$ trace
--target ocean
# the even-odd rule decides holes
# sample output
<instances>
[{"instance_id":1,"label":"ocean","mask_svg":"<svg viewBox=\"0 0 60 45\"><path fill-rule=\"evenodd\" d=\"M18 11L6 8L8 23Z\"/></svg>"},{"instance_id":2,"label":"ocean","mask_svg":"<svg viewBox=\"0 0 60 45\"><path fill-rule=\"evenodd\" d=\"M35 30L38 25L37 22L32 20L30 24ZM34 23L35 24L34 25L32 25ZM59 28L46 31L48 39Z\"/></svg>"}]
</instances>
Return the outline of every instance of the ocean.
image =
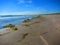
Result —
<instances>
[{"instance_id":1,"label":"ocean","mask_svg":"<svg viewBox=\"0 0 60 45\"><path fill-rule=\"evenodd\" d=\"M30 19L34 17L34 15L0 15L0 29L4 28L2 27L8 24L12 24L16 25L22 23L23 21L24 20L29 18Z\"/></svg>"}]
</instances>

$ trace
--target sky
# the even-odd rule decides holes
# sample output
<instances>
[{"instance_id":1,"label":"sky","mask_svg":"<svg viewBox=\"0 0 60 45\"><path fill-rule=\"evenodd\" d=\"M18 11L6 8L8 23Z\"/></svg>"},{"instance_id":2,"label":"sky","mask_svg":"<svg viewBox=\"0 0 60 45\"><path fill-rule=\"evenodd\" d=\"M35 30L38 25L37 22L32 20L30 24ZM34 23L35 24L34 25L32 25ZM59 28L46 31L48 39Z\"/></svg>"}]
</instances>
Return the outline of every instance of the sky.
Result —
<instances>
[{"instance_id":1,"label":"sky","mask_svg":"<svg viewBox=\"0 0 60 45\"><path fill-rule=\"evenodd\" d=\"M0 0L0 15L25 15L38 14L42 14L53 13L60 12L60 0Z\"/></svg>"}]
</instances>

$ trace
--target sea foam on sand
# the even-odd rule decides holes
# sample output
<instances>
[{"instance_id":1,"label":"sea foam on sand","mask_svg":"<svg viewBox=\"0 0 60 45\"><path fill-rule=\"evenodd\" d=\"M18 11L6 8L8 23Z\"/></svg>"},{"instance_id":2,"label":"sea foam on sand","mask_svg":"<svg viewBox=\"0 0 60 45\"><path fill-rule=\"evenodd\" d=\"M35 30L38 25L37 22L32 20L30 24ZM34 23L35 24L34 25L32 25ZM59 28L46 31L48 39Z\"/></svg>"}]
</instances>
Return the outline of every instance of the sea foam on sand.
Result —
<instances>
[{"instance_id":1,"label":"sea foam on sand","mask_svg":"<svg viewBox=\"0 0 60 45\"><path fill-rule=\"evenodd\" d=\"M12 31L11 29L7 28L2 28L4 29L0 29L0 34L4 34Z\"/></svg>"}]
</instances>

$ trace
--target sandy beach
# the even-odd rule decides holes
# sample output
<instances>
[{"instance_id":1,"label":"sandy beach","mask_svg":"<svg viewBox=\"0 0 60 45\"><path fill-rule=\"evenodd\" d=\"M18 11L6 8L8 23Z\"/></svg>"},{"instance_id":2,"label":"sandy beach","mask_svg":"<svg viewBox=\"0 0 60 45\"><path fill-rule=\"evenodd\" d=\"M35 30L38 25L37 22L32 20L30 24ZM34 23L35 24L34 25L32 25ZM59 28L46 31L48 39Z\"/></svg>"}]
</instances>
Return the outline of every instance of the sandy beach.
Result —
<instances>
[{"instance_id":1,"label":"sandy beach","mask_svg":"<svg viewBox=\"0 0 60 45\"><path fill-rule=\"evenodd\" d=\"M0 29L0 35L3 35L11 32L14 31L9 28L2 28L4 29Z\"/></svg>"},{"instance_id":2,"label":"sandy beach","mask_svg":"<svg viewBox=\"0 0 60 45\"><path fill-rule=\"evenodd\" d=\"M20 24L16 26L16 27L19 29L8 34L1 36L0 37L0 45L60 45L60 34L59 36L60 32L60 14L56 14L52 15L54 14L51 14L47 15L41 15L42 17L43 18L39 17L35 18L30 21L30 22L22 24ZM1 35L3 33L10 32L6 30L10 30L7 28L6 29L2 29L3 31L0 31ZM29 24L27 26L24 24ZM4 31L4 30L5 30L6 31Z\"/></svg>"}]
</instances>

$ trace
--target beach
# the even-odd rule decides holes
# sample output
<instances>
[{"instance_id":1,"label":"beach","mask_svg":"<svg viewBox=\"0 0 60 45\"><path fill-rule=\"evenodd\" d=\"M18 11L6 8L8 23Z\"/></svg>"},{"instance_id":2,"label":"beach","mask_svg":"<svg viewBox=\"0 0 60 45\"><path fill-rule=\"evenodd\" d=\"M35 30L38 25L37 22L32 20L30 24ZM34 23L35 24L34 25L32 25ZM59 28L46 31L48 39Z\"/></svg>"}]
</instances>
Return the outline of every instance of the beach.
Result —
<instances>
[{"instance_id":1,"label":"beach","mask_svg":"<svg viewBox=\"0 0 60 45\"><path fill-rule=\"evenodd\" d=\"M14 31L9 28L2 28L4 29L0 29L0 34L1 36L11 32L12 32Z\"/></svg>"},{"instance_id":2,"label":"beach","mask_svg":"<svg viewBox=\"0 0 60 45\"><path fill-rule=\"evenodd\" d=\"M19 29L17 30L2 36L0 36L0 45L60 45L60 34L59 36L60 32L60 14L56 14L52 15L54 14L51 14L47 15L42 15L34 18L29 22L16 25L16 27ZM3 29L1 30L6 30L7 29ZM9 30L8 28L7 30ZM41 16L42 16L42 17L41 18ZM4 32L5 31L3 31L3 32Z\"/></svg>"}]
</instances>

